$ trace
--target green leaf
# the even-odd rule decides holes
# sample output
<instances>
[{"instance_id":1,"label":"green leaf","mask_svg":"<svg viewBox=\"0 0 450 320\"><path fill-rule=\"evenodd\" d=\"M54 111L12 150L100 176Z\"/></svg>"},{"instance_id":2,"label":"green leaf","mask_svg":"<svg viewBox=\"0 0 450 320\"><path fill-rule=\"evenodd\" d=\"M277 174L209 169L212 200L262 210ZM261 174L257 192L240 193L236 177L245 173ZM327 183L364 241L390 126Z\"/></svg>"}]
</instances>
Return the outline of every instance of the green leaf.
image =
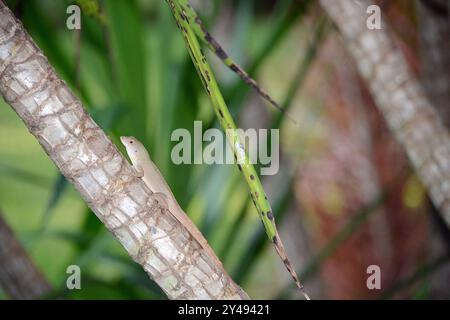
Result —
<instances>
[{"instance_id":1,"label":"green leaf","mask_svg":"<svg viewBox=\"0 0 450 320\"><path fill-rule=\"evenodd\" d=\"M147 112L146 110L147 100L146 89L145 58L143 41L142 36L143 28L140 14L135 1L129 0L107 0L105 2L108 22L110 27L109 33L114 60L114 65L110 67L116 68L117 80L118 80L120 101L128 107L128 113L121 126L121 133L128 135L133 135L145 141Z\"/></svg>"}]
</instances>

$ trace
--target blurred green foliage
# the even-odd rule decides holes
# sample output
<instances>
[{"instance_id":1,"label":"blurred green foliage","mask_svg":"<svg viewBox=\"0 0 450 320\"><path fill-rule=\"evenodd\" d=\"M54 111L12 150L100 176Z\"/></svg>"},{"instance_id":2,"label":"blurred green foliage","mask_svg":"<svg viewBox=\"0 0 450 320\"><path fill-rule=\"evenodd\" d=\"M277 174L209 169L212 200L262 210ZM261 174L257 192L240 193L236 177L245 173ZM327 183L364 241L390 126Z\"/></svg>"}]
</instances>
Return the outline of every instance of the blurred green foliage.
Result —
<instances>
[{"instance_id":1,"label":"blurred green foliage","mask_svg":"<svg viewBox=\"0 0 450 320\"><path fill-rule=\"evenodd\" d=\"M170 160L171 148L170 133L178 127L193 132L193 120L203 120L203 130L218 126L214 113L165 1L111 0L101 1L101 20L92 8L82 14L82 27L79 36L65 27L66 9L73 2L68 0L12 0L7 2L59 74L83 102L84 106L120 149L124 151L118 139L119 135L133 135L144 143L172 189L178 201L204 234L235 280L254 298L289 297L289 289L282 289L291 282L287 274L282 280L272 276L273 269L283 266L273 254L246 190L245 183L234 166L174 165ZM56 290L48 298L61 297L79 299L100 298L123 299L165 299L164 295L107 231L74 190L58 172L53 164L10 107L2 101L0 105L0 207L36 262ZM295 1L289 0L269 1L263 5L255 0L205 1L198 12L214 35L218 13L233 9L225 49L254 77L270 73L270 83L282 84L274 88L264 86L286 109L290 108L306 77L328 25L321 19L306 31L312 34L312 42L304 52L295 49L296 34L311 10L313 0ZM249 87L211 55L218 82L239 127L248 109ZM287 162L276 177L269 177L262 183L270 185L269 196L279 224L292 203L295 165ZM82 269L82 291L65 291L66 267L77 263ZM266 127L279 128L283 126L283 117L260 99L256 101ZM366 219L372 208L365 209L338 234L341 243ZM327 246L308 266L306 274L314 274L339 243ZM278 72L278 66L289 59L294 74L291 82ZM81 57L77 65L77 51ZM264 270L263 281L260 270Z\"/></svg>"},{"instance_id":2,"label":"blurred green foliage","mask_svg":"<svg viewBox=\"0 0 450 320\"><path fill-rule=\"evenodd\" d=\"M166 3L162 1L123 1L107 0L102 2L103 23L91 9L82 13L82 27L79 38L65 27L66 9L71 1L9 1L8 4L19 17L34 40L43 51L58 73L79 97L96 121L117 144L119 135L132 135L143 141L182 205L208 238L214 249L224 252L224 265L249 274L252 268L240 266L244 252L253 252L266 242L256 215L246 213L254 209L249 205L245 185L233 166L175 165L170 161L171 142L170 135L175 128L185 128L192 132L194 120L203 120L205 129L217 126L216 120ZM31 255L55 288L54 297L62 295L71 298L165 298L162 293L127 255L56 169L37 143L10 108L2 103L0 110L0 205L4 210L8 221L23 240ZM230 52L245 56L250 71L255 75L305 12L308 5L294 5L289 1L279 1L273 10L262 9L253 1L235 1L232 6L237 10L232 29L239 30L231 40ZM217 63L219 81L228 101L232 101L234 114L239 120L239 114L245 112L245 97L249 90L238 78ZM66 267L71 264L81 265L83 274L83 291L65 292ZM213 20L224 5L229 6L225 1L214 1L208 4L203 17L208 27L214 28ZM259 246L250 240L252 233L258 236ZM267 113L269 109L261 102L261 112ZM262 257L259 253L251 258L255 262ZM287 190L285 197L290 198L291 191ZM81 58L77 66L77 50Z\"/></svg>"}]
</instances>

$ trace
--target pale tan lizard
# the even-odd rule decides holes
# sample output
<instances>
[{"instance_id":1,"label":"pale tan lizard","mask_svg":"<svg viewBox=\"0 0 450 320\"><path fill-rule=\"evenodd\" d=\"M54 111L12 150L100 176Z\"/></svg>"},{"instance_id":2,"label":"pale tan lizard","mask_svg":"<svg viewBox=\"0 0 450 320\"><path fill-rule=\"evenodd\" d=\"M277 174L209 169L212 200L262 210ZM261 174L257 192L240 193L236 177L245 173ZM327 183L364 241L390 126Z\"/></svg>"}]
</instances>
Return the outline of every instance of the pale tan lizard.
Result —
<instances>
[{"instance_id":1,"label":"pale tan lizard","mask_svg":"<svg viewBox=\"0 0 450 320\"><path fill-rule=\"evenodd\" d=\"M133 137L127 136L123 136L119 138L125 147L132 164L138 175L145 183L152 192L166 203L169 211L190 233L192 236L206 252L212 258L225 274L226 274L221 262L216 255L206 240L193 222L189 218L179 205L170 188L157 167L152 161L148 152L142 143Z\"/></svg>"}]
</instances>

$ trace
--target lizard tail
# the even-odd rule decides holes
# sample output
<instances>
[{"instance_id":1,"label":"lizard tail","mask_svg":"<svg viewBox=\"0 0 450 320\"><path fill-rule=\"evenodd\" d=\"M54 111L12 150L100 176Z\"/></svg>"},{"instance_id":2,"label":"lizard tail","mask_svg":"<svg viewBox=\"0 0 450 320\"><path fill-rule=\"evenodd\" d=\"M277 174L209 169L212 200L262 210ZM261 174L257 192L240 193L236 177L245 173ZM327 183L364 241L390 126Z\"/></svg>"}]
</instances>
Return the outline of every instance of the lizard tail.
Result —
<instances>
[{"instance_id":1,"label":"lizard tail","mask_svg":"<svg viewBox=\"0 0 450 320\"><path fill-rule=\"evenodd\" d=\"M297 287L301 292L305 298L307 300L311 300L309 296L306 292L304 287L301 283L294 268L293 268L291 263L286 254L286 252L283 244L278 234L276 234L273 238L273 242L278 255L279 255L283 262L286 268L291 275L295 282Z\"/></svg>"}]
</instances>

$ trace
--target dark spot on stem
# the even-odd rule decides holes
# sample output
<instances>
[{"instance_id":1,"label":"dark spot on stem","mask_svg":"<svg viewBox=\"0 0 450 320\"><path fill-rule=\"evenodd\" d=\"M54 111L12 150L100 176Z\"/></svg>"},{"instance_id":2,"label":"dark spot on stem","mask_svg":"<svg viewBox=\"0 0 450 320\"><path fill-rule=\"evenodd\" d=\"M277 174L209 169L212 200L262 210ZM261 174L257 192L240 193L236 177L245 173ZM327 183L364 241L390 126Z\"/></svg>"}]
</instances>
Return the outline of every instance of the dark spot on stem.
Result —
<instances>
[{"instance_id":1,"label":"dark spot on stem","mask_svg":"<svg viewBox=\"0 0 450 320\"><path fill-rule=\"evenodd\" d=\"M182 6L181 5L182 13L185 17L188 22L189 20L189 19L186 12L185 8Z\"/></svg>"},{"instance_id":2,"label":"dark spot on stem","mask_svg":"<svg viewBox=\"0 0 450 320\"><path fill-rule=\"evenodd\" d=\"M233 63L230 67L231 70L235 72L239 72L241 70L234 64Z\"/></svg>"},{"instance_id":3,"label":"dark spot on stem","mask_svg":"<svg viewBox=\"0 0 450 320\"><path fill-rule=\"evenodd\" d=\"M226 52L220 47L216 49L216 54L220 59L225 60L229 57L228 56Z\"/></svg>"},{"instance_id":4,"label":"dark spot on stem","mask_svg":"<svg viewBox=\"0 0 450 320\"><path fill-rule=\"evenodd\" d=\"M267 214L267 216L269 220L273 220L274 216L273 218L273 213L270 211L268 211Z\"/></svg>"},{"instance_id":5,"label":"dark spot on stem","mask_svg":"<svg viewBox=\"0 0 450 320\"><path fill-rule=\"evenodd\" d=\"M212 39L211 35L207 32L205 32L205 40L209 42L213 41L212 40ZM202 23L200 23L196 22L201 26L202 26ZM203 31L206 31L203 29L202 27Z\"/></svg>"}]
</instances>

